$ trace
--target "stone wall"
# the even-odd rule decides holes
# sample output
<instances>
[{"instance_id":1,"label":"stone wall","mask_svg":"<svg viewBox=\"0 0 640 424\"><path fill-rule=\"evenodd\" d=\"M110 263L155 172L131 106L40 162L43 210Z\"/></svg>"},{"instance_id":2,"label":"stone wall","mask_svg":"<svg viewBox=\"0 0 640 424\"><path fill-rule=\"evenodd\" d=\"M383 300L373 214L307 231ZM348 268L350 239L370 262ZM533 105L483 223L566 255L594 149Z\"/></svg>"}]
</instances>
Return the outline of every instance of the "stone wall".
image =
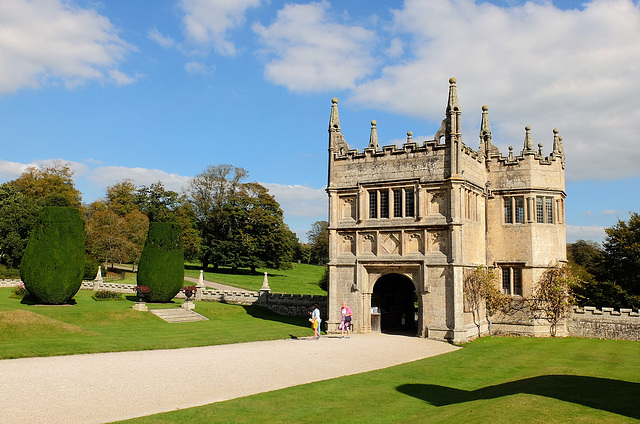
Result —
<instances>
[{"instance_id":1,"label":"stone wall","mask_svg":"<svg viewBox=\"0 0 640 424\"><path fill-rule=\"evenodd\" d=\"M198 289L195 300L204 301L213 301L232 304L247 305L257 305L268 309L280 315L298 317L307 317L314 302L319 305L322 319L326 321L328 314L327 308L328 303L327 296L272 293L261 293L243 290L233 291L227 291L207 289ZM128 294L135 294L134 285L114 283L99 283L92 281L83 281L80 290L104 290ZM14 287L22 281L18 280L0 280L0 287ZM175 298L184 299L184 293L179 292Z\"/></svg>"},{"instance_id":2,"label":"stone wall","mask_svg":"<svg viewBox=\"0 0 640 424\"><path fill-rule=\"evenodd\" d=\"M612 308L603 308L599 310L594 307L585 306L584 308L574 307L571 315L567 322L568 331L571 336L591 338L640 341L640 315L639 311L634 312L633 310L621 308L618 312Z\"/></svg>"}]
</instances>

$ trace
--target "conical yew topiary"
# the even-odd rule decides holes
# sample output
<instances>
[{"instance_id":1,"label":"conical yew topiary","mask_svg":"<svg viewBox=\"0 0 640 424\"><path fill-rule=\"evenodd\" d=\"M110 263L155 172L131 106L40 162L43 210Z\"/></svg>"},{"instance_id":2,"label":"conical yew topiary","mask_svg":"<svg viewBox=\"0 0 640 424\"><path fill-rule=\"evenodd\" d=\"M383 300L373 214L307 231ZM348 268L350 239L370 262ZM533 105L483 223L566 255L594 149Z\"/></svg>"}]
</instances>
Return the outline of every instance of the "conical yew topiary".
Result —
<instances>
[{"instance_id":1,"label":"conical yew topiary","mask_svg":"<svg viewBox=\"0 0 640 424\"><path fill-rule=\"evenodd\" d=\"M180 225L176 223L160 222L151 222L139 263L137 278L138 285L150 287L150 291L147 295L147 300L151 302L170 302L182 287L184 282L184 259Z\"/></svg>"},{"instance_id":2,"label":"conical yew topiary","mask_svg":"<svg viewBox=\"0 0 640 424\"><path fill-rule=\"evenodd\" d=\"M20 275L26 289L42 303L51 304L62 304L71 299L80 289L84 269L85 253L85 237L83 220L79 210L72 207L52 207L43 207L40 213L33 230L21 261L20 270Z\"/></svg>"}]
</instances>

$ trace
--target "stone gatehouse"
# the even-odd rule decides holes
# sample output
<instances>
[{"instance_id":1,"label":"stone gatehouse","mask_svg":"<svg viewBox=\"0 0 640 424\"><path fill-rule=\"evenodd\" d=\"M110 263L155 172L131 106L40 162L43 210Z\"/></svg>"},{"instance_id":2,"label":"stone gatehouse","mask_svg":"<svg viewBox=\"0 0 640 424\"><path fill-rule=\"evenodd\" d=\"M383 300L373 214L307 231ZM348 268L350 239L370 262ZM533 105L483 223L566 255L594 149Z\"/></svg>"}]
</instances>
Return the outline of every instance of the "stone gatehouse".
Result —
<instances>
[{"instance_id":1,"label":"stone gatehouse","mask_svg":"<svg viewBox=\"0 0 640 424\"><path fill-rule=\"evenodd\" d=\"M493 145L487 106L482 106L478 149L463 144L461 130L461 109L458 102L456 80L451 78L445 117L432 140L414 140L410 131L403 146L378 146L377 121L372 121L368 146L361 151L350 147L341 132L337 98L332 100L329 130L328 194L329 198L329 331L336 330L339 323L341 302L347 301L354 312L354 331L361 332L393 330L408 331L423 337L460 342L477 336L477 329L463 304L463 273L480 265L500 267L502 291L514 297L530 296L534 284L547 266L566 262L566 234L564 218L565 186L565 157L561 139L556 128L552 134L552 151L545 157L542 144L535 145L529 127L525 127L524 142L518 154L511 145L506 157ZM518 331L541 335L545 330L534 326L519 326Z\"/></svg>"}]
</instances>

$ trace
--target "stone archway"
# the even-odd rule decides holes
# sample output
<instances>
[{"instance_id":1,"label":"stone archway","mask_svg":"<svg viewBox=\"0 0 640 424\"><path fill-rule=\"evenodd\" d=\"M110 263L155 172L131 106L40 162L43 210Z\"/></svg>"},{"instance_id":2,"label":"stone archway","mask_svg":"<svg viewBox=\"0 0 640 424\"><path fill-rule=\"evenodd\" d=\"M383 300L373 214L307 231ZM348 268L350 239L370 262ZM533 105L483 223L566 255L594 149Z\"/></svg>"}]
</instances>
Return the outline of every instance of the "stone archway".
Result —
<instances>
[{"instance_id":1,"label":"stone archway","mask_svg":"<svg viewBox=\"0 0 640 424\"><path fill-rule=\"evenodd\" d=\"M417 310L416 305L418 300L414 284L409 278L403 275L394 273L390 273L382 276L375 282L371 298L371 304L372 308L377 308L380 314L380 327L382 332L399 332L416 335L418 327L416 314Z\"/></svg>"}]
</instances>

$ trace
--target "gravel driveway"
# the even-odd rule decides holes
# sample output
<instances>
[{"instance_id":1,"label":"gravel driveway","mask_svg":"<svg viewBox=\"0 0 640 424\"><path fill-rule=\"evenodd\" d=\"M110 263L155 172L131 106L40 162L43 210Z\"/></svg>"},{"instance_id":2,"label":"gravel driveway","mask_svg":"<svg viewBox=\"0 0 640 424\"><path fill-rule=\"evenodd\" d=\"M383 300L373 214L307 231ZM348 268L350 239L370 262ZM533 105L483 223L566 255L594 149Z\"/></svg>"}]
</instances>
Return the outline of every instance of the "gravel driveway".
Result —
<instances>
[{"instance_id":1,"label":"gravel driveway","mask_svg":"<svg viewBox=\"0 0 640 424\"><path fill-rule=\"evenodd\" d=\"M349 339L342 339L335 336L323 336L320 340L294 339L168 350L141 351L5 360L0 360L0 413L3 423L75 423L101 423L196 406L331 378L383 368L452 351L458 348L442 342L404 336L375 334L355 334Z\"/></svg>"}]
</instances>

